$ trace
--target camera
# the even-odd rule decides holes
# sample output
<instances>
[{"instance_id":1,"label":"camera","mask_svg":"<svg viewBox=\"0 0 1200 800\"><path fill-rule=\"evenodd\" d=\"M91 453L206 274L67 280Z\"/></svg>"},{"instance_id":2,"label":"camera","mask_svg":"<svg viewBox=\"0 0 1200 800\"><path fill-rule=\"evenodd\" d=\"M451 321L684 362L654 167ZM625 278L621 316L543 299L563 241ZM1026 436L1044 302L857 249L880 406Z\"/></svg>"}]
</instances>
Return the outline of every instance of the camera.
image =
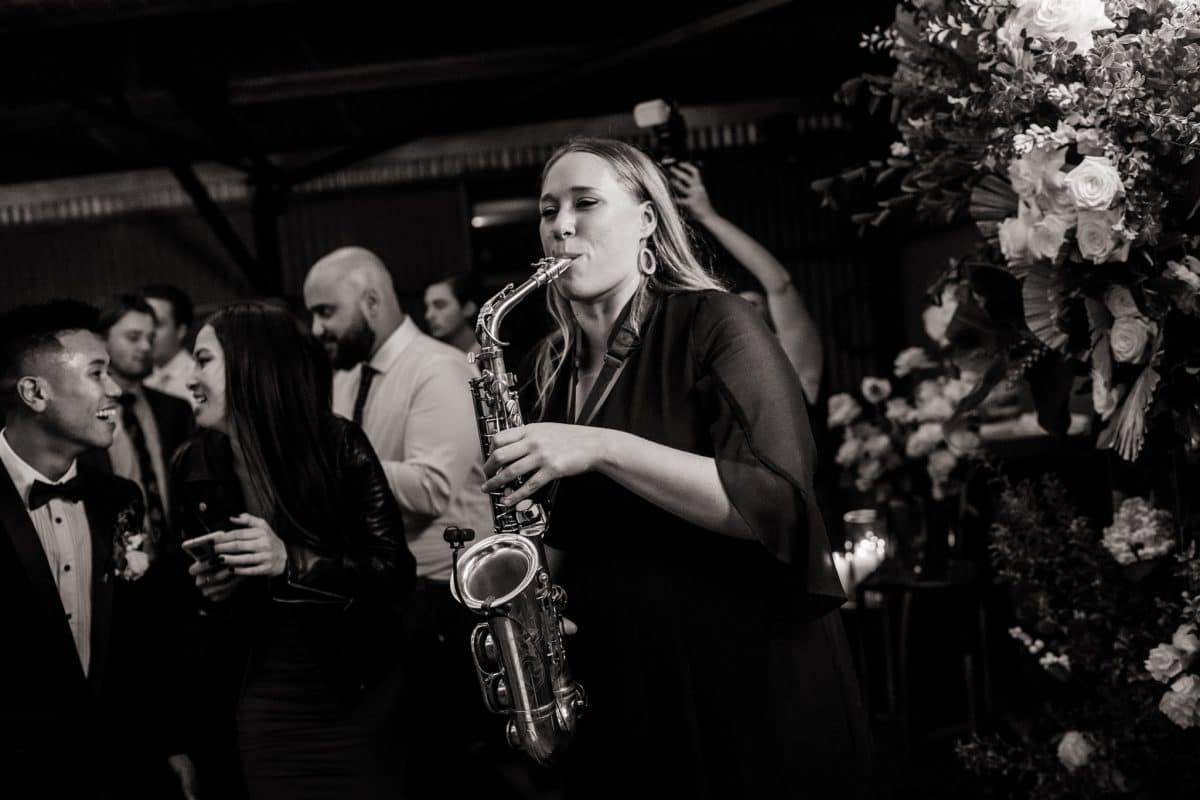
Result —
<instances>
[{"instance_id":1,"label":"camera","mask_svg":"<svg viewBox=\"0 0 1200 800\"><path fill-rule=\"evenodd\" d=\"M653 158L665 168L677 163L692 161L687 144L687 131L684 119L674 101L656 99L637 104L633 112L635 123L640 129L649 129L652 137L650 152Z\"/></svg>"}]
</instances>

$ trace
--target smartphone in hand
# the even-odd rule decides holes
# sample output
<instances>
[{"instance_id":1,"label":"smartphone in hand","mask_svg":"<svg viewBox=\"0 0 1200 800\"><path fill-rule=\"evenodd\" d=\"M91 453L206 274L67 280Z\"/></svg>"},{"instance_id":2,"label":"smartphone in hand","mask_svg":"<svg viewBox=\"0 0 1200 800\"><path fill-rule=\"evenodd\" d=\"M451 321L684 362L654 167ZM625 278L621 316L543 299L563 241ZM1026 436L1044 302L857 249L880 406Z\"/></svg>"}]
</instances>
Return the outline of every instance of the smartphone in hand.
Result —
<instances>
[{"instance_id":1,"label":"smartphone in hand","mask_svg":"<svg viewBox=\"0 0 1200 800\"><path fill-rule=\"evenodd\" d=\"M214 545L212 540L213 534L205 534L205 535L182 541L181 545L186 552L197 562L202 562L214 559L216 556Z\"/></svg>"}]
</instances>

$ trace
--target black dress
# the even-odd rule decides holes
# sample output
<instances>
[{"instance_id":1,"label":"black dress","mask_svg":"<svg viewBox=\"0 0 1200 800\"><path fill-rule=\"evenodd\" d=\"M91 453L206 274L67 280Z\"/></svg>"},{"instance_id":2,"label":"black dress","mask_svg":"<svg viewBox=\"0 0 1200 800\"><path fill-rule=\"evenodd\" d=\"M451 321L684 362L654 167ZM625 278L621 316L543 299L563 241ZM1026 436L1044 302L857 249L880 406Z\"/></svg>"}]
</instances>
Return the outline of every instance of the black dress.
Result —
<instances>
[{"instance_id":1,"label":"black dress","mask_svg":"<svg viewBox=\"0 0 1200 800\"><path fill-rule=\"evenodd\" d=\"M194 714L205 730L234 730L248 794L253 800L398 797L402 766L399 651L402 635L398 615L415 579L415 562L407 548L399 510L375 453L358 425L330 415L323 420L321 434L337 480L343 488L337 510L341 531L323 530L320 550L305 545L282 524L276 529L288 549L288 566L283 576L246 579L226 602L202 605L214 624L188 666L235 675L236 683L222 682L235 696L209 696ZM188 537L229 527L229 517L243 511L262 515L244 495L234 472L229 439L211 431L200 431L179 451L173 462L175 513ZM234 664L217 664L213 653L221 650ZM209 675L193 684L213 685Z\"/></svg>"},{"instance_id":2,"label":"black dress","mask_svg":"<svg viewBox=\"0 0 1200 800\"><path fill-rule=\"evenodd\" d=\"M641 340L590 424L624 431L678 449L716 458L722 486L755 535L754 541L711 533L675 517L595 472L561 480L554 496L549 543L568 553L561 579L569 595L567 614L580 630L567 641L573 669L588 693L589 705L566 763L568 797L792 798L865 796L869 772L869 737L852 661L836 609L844 600L821 519L812 497L813 447L798 379L772 334L748 302L728 293L708 291L661 296L641 327ZM570 382L566 369L550 397L545 420L568 421Z\"/></svg>"}]
</instances>

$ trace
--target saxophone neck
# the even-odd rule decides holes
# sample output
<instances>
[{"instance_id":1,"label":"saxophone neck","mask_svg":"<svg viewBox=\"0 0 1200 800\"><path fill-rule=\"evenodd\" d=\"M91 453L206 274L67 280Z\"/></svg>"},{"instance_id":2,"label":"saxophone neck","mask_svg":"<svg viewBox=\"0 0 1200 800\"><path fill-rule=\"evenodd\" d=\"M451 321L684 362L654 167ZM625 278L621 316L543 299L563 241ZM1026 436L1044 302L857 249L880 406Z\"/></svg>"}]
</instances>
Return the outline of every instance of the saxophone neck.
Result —
<instances>
[{"instance_id":1,"label":"saxophone neck","mask_svg":"<svg viewBox=\"0 0 1200 800\"><path fill-rule=\"evenodd\" d=\"M479 312L476 329L477 338L482 348L504 346L508 344L500 339L499 330L501 324L508 313L534 290L553 281L569 268L574 259L560 258L546 258L534 263L535 273L520 285L515 287L511 283L484 303Z\"/></svg>"}]
</instances>

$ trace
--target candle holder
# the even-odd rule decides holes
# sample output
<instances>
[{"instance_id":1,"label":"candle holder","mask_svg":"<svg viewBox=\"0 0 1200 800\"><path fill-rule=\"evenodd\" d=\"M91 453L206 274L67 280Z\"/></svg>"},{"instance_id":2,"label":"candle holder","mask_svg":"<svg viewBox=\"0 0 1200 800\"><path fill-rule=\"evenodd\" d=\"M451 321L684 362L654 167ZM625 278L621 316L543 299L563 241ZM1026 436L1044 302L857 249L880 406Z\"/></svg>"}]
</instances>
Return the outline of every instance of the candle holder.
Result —
<instances>
[{"instance_id":1,"label":"candle holder","mask_svg":"<svg viewBox=\"0 0 1200 800\"><path fill-rule=\"evenodd\" d=\"M857 586L879 567L888 555L891 549L887 535L886 520L873 509L856 509L846 512L843 516L845 542L842 551L834 553L835 566L846 592L851 595Z\"/></svg>"}]
</instances>

